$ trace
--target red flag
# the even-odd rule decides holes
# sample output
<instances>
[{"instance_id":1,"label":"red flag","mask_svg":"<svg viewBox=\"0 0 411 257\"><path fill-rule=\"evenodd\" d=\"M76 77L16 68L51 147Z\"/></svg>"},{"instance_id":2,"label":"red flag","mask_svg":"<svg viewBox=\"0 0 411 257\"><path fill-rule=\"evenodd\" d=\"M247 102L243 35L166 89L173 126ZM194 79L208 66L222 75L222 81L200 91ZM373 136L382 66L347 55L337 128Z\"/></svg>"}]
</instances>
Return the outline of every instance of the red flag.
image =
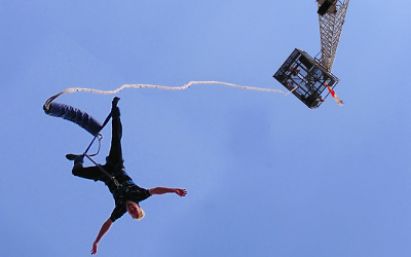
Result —
<instances>
[{"instance_id":1,"label":"red flag","mask_svg":"<svg viewBox=\"0 0 411 257\"><path fill-rule=\"evenodd\" d=\"M331 95L334 99L338 105L342 106L344 104L343 100L339 98L334 90L334 89L327 85L326 84L328 91L329 91Z\"/></svg>"}]
</instances>

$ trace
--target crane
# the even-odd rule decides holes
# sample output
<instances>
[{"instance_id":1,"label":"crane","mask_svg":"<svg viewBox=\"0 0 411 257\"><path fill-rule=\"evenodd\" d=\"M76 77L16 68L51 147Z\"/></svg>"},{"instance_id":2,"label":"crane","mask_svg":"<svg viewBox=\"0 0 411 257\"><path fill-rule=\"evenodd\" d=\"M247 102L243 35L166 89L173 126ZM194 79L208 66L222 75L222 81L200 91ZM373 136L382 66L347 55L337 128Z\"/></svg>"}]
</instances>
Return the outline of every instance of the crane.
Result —
<instances>
[{"instance_id":1,"label":"crane","mask_svg":"<svg viewBox=\"0 0 411 257\"><path fill-rule=\"evenodd\" d=\"M336 96L334 89L338 82L338 78L331 73L331 69L334 61L342 29L350 0L317 0L318 7L317 12L319 19L321 50L321 56L318 58L314 58L304 51L296 48L273 76L278 81L304 103L310 108L318 108L330 93L336 100L338 104L343 102Z\"/></svg>"},{"instance_id":2,"label":"crane","mask_svg":"<svg viewBox=\"0 0 411 257\"><path fill-rule=\"evenodd\" d=\"M330 71L335 58L336 52L338 45L342 29L344 23L347 10L349 4L349 0L333 0L335 1L327 0L318 0L318 13L320 29L321 49L321 56L320 60L323 67Z\"/></svg>"}]
</instances>

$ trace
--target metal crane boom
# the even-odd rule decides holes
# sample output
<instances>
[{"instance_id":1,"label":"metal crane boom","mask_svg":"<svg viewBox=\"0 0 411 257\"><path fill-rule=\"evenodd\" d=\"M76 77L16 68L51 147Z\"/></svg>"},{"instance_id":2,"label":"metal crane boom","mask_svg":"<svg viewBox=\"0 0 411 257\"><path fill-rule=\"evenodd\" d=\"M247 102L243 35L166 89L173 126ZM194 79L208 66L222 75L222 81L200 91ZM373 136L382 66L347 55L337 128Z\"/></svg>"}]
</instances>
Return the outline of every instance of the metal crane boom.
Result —
<instances>
[{"instance_id":1,"label":"metal crane boom","mask_svg":"<svg viewBox=\"0 0 411 257\"><path fill-rule=\"evenodd\" d=\"M320 28L321 46L321 56L320 61L322 65L325 69L330 72L333 64L336 53L336 51L344 22L347 10L349 4L349 0L317 0L318 4L318 11Z\"/></svg>"}]
</instances>

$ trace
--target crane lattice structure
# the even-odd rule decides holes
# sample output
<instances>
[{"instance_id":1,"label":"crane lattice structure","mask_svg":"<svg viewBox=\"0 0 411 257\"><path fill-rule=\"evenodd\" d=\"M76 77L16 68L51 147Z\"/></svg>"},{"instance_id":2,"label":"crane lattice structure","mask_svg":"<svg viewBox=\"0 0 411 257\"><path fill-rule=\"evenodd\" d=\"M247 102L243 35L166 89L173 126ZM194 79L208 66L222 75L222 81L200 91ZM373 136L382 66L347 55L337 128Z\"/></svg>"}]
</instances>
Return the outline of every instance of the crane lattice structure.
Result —
<instances>
[{"instance_id":1,"label":"crane lattice structure","mask_svg":"<svg viewBox=\"0 0 411 257\"><path fill-rule=\"evenodd\" d=\"M336 99L337 103L343 103L336 95L334 89L338 82L338 78L331 73L331 69L334 61L342 29L347 11L349 0L317 0L320 29L321 47L321 55L319 59L311 57L308 53L299 49L295 49L275 74L273 77L281 83L285 87L310 108L318 108L330 93Z\"/></svg>"},{"instance_id":2,"label":"crane lattice structure","mask_svg":"<svg viewBox=\"0 0 411 257\"><path fill-rule=\"evenodd\" d=\"M318 12L320 28L321 48L321 59L320 59L322 66L330 72L334 61L342 29L344 23L347 10L349 4L349 0L342 0L332 1L322 0L318 0Z\"/></svg>"}]
</instances>

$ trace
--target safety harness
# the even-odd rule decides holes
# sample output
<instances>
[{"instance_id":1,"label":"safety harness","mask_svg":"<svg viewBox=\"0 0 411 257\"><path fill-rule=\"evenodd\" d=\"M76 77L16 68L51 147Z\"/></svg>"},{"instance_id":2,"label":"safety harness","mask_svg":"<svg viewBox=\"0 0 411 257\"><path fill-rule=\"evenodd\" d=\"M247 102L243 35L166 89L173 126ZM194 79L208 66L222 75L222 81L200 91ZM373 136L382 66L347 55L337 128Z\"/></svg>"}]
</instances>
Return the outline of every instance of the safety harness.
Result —
<instances>
[{"instance_id":1,"label":"safety harness","mask_svg":"<svg viewBox=\"0 0 411 257\"><path fill-rule=\"evenodd\" d=\"M113 182L117 189L118 190L119 190L123 189L123 185L113 176L105 169L104 169L102 165L98 164L92 157L98 154L100 150L102 137L100 133L97 133L93 138L82 155L92 162L105 176ZM96 140L97 139L99 143L99 144L97 152L93 154L88 154L88 152ZM112 117L112 112L110 112L108 116L106 118L101 126L100 132L105 126L106 126Z\"/></svg>"}]
</instances>

